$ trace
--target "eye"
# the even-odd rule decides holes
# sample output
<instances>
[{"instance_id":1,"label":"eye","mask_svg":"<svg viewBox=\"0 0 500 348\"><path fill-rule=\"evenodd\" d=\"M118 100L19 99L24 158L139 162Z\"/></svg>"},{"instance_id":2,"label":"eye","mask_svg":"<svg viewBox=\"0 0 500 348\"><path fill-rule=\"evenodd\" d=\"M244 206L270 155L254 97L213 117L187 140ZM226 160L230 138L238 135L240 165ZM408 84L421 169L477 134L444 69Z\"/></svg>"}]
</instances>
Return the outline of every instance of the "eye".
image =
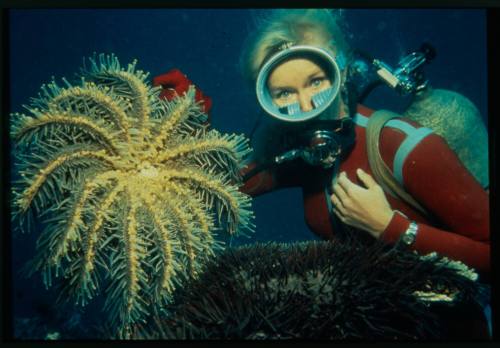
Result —
<instances>
[{"instance_id":1,"label":"eye","mask_svg":"<svg viewBox=\"0 0 500 348\"><path fill-rule=\"evenodd\" d=\"M326 77L315 77L317 78L313 78L310 83L311 86L316 88L321 87L326 79Z\"/></svg>"},{"instance_id":2,"label":"eye","mask_svg":"<svg viewBox=\"0 0 500 348\"><path fill-rule=\"evenodd\" d=\"M291 97L292 94L291 91L287 90L281 90L274 93L274 99L283 100L285 100Z\"/></svg>"},{"instance_id":3,"label":"eye","mask_svg":"<svg viewBox=\"0 0 500 348\"><path fill-rule=\"evenodd\" d=\"M277 97L280 99L287 98L290 96L290 92L288 91L283 91L279 93L278 93Z\"/></svg>"}]
</instances>

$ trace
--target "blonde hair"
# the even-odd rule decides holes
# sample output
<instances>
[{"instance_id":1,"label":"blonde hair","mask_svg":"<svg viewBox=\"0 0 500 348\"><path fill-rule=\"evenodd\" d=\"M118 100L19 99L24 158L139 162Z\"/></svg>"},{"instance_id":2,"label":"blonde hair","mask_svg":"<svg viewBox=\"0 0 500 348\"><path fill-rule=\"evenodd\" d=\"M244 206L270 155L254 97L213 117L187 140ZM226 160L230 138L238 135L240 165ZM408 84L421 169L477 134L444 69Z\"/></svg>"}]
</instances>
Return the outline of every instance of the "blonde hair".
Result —
<instances>
[{"instance_id":1,"label":"blonde hair","mask_svg":"<svg viewBox=\"0 0 500 348\"><path fill-rule=\"evenodd\" d=\"M341 26L341 15L340 10L324 9L281 9L270 11L268 16L257 19L257 29L254 34L249 37L240 62L244 76L252 83L256 80L258 72L267 57L280 46L287 43L300 44L305 44L322 48L336 56L341 51L348 62L351 56L351 51Z\"/></svg>"}]
</instances>

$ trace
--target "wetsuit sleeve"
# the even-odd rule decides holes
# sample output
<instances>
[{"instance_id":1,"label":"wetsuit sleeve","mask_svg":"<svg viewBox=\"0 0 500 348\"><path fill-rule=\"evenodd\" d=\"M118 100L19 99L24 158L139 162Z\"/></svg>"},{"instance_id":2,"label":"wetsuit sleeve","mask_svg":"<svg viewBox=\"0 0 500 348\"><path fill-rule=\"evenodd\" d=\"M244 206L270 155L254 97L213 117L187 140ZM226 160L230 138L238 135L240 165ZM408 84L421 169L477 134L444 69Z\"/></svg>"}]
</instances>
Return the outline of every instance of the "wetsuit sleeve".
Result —
<instances>
[{"instance_id":1,"label":"wetsuit sleeve","mask_svg":"<svg viewBox=\"0 0 500 348\"><path fill-rule=\"evenodd\" d=\"M255 172L259 164L255 161L248 164L241 169L240 172L244 180L244 185L240 187L240 191L247 194L251 196L257 196L264 193L272 191L276 186L276 179L273 171L269 170L262 170Z\"/></svg>"},{"instance_id":2,"label":"wetsuit sleeve","mask_svg":"<svg viewBox=\"0 0 500 348\"><path fill-rule=\"evenodd\" d=\"M482 274L489 275L490 271L490 239L489 216L489 197L487 193L462 164L455 153L451 150L443 138L435 134L431 134L426 137L410 152L403 165L402 171L405 189L433 215L445 228L436 228L422 223L418 224L418 234L412 247L421 253L425 254L434 251L453 259L461 261L474 268ZM392 243L397 242L401 234L405 232L411 222L401 214L396 212L381 238Z\"/></svg>"},{"instance_id":3,"label":"wetsuit sleeve","mask_svg":"<svg viewBox=\"0 0 500 348\"><path fill-rule=\"evenodd\" d=\"M244 185L240 187L240 191L254 197L275 190L288 187L300 186L301 174L300 168L288 164L277 166L264 165L258 161L251 161L240 169L240 173L244 180Z\"/></svg>"}]
</instances>

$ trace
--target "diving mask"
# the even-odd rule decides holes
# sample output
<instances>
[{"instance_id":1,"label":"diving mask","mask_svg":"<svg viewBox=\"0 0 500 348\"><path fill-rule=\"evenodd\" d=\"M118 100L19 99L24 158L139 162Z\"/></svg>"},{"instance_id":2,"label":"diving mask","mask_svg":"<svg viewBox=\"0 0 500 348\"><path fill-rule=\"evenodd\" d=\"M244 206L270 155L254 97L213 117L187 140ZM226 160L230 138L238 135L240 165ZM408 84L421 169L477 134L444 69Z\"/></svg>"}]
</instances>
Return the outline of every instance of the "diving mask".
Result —
<instances>
[{"instance_id":1,"label":"diving mask","mask_svg":"<svg viewBox=\"0 0 500 348\"><path fill-rule=\"evenodd\" d=\"M330 53L323 49L317 47L304 45L298 45L285 48L269 58L260 70L257 78L256 87L257 98L262 108L270 115L280 120L288 122L300 122L315 118L326 110L338 96L341 85L341 68L343 68L342 56L333 57ZM323 68L327 76L331 83L331 86L315 94L311 98L311 103L313 108L309 111L302 111L298 102L293 103L285 106L279 106L275 104L268 87L268 79L275 68L288 59L298 57L309 59L319 63Z\"/></svg>"}]
</instances>

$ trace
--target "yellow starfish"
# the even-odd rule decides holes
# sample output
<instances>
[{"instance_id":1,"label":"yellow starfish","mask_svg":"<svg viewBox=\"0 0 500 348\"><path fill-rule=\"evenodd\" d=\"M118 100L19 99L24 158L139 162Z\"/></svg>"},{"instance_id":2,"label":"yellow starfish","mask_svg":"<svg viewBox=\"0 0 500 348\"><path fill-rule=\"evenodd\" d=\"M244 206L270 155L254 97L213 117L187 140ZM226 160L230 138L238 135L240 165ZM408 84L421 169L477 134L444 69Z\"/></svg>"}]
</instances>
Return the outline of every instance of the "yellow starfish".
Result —
<instances>
[{"instance_id":1,"label":"yellow starfish","mask_svg":"<svg viewBox=\"0 0 500 348\"><path fill-rule=\"evenodd\" d=\"M160 88L152 88L146 81L148 74L136 69L136 60L123 69L115 55L90 58L91 67L82 69L81 85L75 86L63 79L66 86L62 88L53 81L42 87L42 94L27 107L31 115L12 113L12 137L16 144L17 168L20 179L13 187L14 198L13 207L16 217L42 216L45 227L37 244L38 254L30 265L32 273L41 270L47 287L51 285L53 276L65 277L65 286L61 296L75 299L77 304L85 305L100 291L102 280L107 281L105 308L114 326L125 332L169 301L172 292L183 276L196 274L200 270L203 259L222 246L214 237L214 229L222 229L233 235L243 230L253 230L250 198L237 190L242 181L237 171L242 158L249 153L248 140L242 136L222 134L203 125L206 117L194 99L194 88L170 102L158 99Z\"/></svg>"}]
</instances>

